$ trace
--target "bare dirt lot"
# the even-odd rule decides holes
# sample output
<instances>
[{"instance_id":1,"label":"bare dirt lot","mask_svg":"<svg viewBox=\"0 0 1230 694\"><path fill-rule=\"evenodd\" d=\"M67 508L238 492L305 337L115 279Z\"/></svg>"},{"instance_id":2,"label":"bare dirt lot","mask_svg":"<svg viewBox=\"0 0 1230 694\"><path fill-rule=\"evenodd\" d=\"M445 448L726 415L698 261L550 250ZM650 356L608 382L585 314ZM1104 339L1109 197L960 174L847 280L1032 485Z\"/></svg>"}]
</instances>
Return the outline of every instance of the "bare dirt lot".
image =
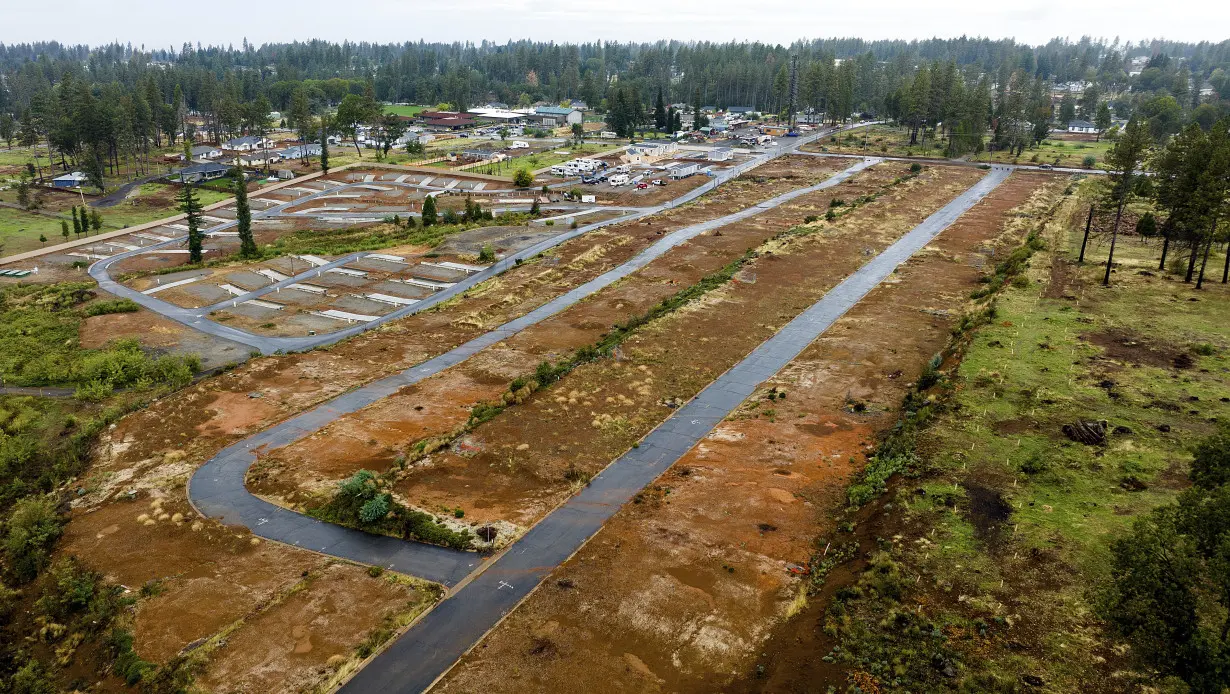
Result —
<instances>
[{"instance_id":1,"label":"bare dirt lot","mask_svg":"<svg viewBox=\"0 0 1230 694\"><path fill-rule=\"evenodd\" d=\"M946 342L948 330L994 248L1001 252L1017 243L1027 228L1021 213L1040 214L1060 186L1039 192L1046 179L1016 174L866 298L712 434L616 515L583 550L550 576L531 597L448 675L440 691L711 691L750 671L770 634L793 644L786 616L806 607L786 562L804 562L816 548L813 539L832 530L819 524L824 512L841 503L846 477L860 467L875 436L895 421L898 402L927 359ZM789 680L765 691L807 690L804 680ZM806 657L820 659L813 646ZM644 354L656 361L663 353Z\"/></svg>"},{"instance_id":2,"label":"bare dirt lot","mask_svg":"<svg viewBox=\"0 0 1230 694\"><path fill-rule=\"evenodd\" d=\"M831 225L825 222L794 242L769 239L799 223L809 209L825 209L834 197L849 200L882 189L902 172L890 166L874 169L842 186L802 197L785 206L685 244L632 277L452 370L337 422L316 435L263 458L249 481L252 490L289 505L313 505L312 495L331 489L338 480L361 469L387 470L418 441L445 433L464 422L475 402L496 398L514 377L527 374L544 358L553 359L597 339L610 325L627 319L755 247L760 255L744 267L734 282L666 320L676 331L631 339L625 347L633 362L638 349L656 355L640 363L643 371L605 362L582 367L551 388L476 429L447 450L429 456L402 472L396 490L407 502L434 511L462 508L467 523L502 522L525 528L573 492L578 477L593 474L671 412L662 402L691 396L822 293L977 179L979 172L940 166L912 181L887 188L888 194ZM702 345L707 358L697 361L694 351L678 345Z\"/></svg>"},{"instance_id":3,"label":"bare dirt lot","mask_svg":"<svg viewBox=\"0 0 1230 694\"><path fill-rule=\"evenodd\" d=\"M250 352L247 346L201 333L142 308L137 312L100 315L83 320L79 333L81 347L88 349L100 348L116 339L129 338L136 339L144 348L155 354L198 355L201 359L202 368L206 370L245 360Z\"/></svg>"},{"instance_id":4,"label":"bare dirt lot","mask_svg":"<svg viewBox=\"0 0 1230 694\"><path fill-rule=\"evenodd\" d=\"M304 589L299 585L329 567L327 559L298 550L253 541L246 531L223 527L195 517L185 500L185 483L194 467L237 438L360 384L423 361L588 279L658 239L659 232L725 214L796 186L795 182L768 179L763 184L735 183L698 202L654 218L651 223L620 224L571 241L540 261L525 264L447 305L336 345L309 353L261 358L180 391L122 419L104 434L90 469L77 481L83 491L67 528L63 552L79 554L86 563L136 591L148 581L160 581L132 615L137 651L152 658L173 654L204 638L192 651L201 654L203 678L231 679L229 673L256 668L250 686L275 691L300 691L308 679L321 684L333 676L339 647L351 654L358 645L352 638L380 627L391 611L400 622L436 597L421 588L397 596L381 589L354 603L351 616L338 617L337 640L352 639L343 647L336 640L294 656L304 637L295 635L298 617L260 619L261 615ZM242 652L219 649L221 641L266 644L268 653L248 648ZM349 569L357 582L368 578L360 568Z\"/></svg>"}]
</instances>

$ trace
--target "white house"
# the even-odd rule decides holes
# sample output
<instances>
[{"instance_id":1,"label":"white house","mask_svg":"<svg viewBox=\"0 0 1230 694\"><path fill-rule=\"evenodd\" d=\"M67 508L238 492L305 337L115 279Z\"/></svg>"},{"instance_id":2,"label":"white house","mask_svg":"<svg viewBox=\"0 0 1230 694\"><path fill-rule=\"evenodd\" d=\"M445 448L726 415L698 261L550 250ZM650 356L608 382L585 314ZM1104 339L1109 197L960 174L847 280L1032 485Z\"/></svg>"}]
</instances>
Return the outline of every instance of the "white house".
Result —
<instances>
[{"instance_id":1,"label":"white house","mask_svg":"<svg viewBox=\"0 0 1230 694\"><path fill-rule=\"evenodd\" d=\"M320 156L322 149L320 144L309 144L305 146L298 145L292 146L284 150L279 150L272 153L277 155L284 160L290 160L307 158Z\"/></svg>"},{"instance_id":2,"label":"white house","mask_svg":"<svg viewBox=\"0 0 1230 694\"><path fill-rule=\"evenodd\" d=\"M1082 120L1073 120L1068 123L1067 131L1071 133L1081 133L1096 134L1098 130L1096 125L1090 122Z\"/></svg>"},{"instance_id":3,"label":"white house","mask_svg":"<svg viewBox=\"0 0 1230 694\"><path fill-rule=\"evenodd\" d=\"M709 151L707 159L711 161L727 161L733 158L733 150L730 148L716 148Z\"/></svg>"},{"instance_id":4,"label":"white house","mask_svg":"<svg viewBox=\"0 0 1230 694\"><path fill-rule=\"evenodd\" d=\"M242 166L262 166L280 161L282 158L277 151L270 150L266 151L254 151L236 156L233 160L234 164Z\"/></svg>"},{"instance_id":5,"label":"white house","mask_svg":"<svg viewBox=\"0 0 1230 694\"><path fill-rule=\"evenodd\" d=\"M191 148L191 155L194 160L212 160L217 159L223 156L222 150L217 147L209 145L196 146Z\"/></svg>"},{"instance_id":6,"label":"white house","mask_svg":"<svg viewBox=\"0 0 1230 694\"><path fill-rule=\"evenodd\" d=\"M621 156L621 161L631 164L638 164L654 162L672 155L679 150L678 143L671 141L652 141L639 143L628 148L625 155Z\"/></svg>"},{"instance_id":7,"label":"white house","mask_svg":"<svg viewBox=\"0 0 1230 694\"><path fill-rule=\"evenodd\" d=\"M223 143L223 148L227 150L236 151L251 151L263 149L267 149L273 146L273 142L268 138L261 136L244 136L246 137L234 138Z\"/></svg>"},{"instance_id":8,"label":"white house","mask_svg":"<svg viewBox=\"0 0 1230 694\"><path fill-rule=\"evenodd\" d=\"M667 172L670 178L679 179L687 177L697 173L699 167L697 163L691 162L682 162L671 165L667 168Z\"/></svg>"}]
</instances>

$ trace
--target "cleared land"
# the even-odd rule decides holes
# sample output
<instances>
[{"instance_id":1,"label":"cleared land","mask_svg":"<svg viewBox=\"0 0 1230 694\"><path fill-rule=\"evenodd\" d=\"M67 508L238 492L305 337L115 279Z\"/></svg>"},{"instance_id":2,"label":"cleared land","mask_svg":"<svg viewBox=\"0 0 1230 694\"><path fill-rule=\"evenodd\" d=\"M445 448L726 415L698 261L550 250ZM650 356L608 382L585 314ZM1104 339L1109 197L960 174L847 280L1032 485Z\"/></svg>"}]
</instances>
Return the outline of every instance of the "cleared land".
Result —
<instances>
[{"instance_id":1,"label":"cleared land","mask_svg":"<svg viewBox=\"0 0 1230 694\"><path fill-rule=\"evenodd\" d=\"M791 575L786 562L805 562L812 552L822 513L838 504L846 475L855 470L878 431L893 423L896 400L918 373L921 361L943 344L964 300L992 249L1012 247L1026 227L1017 214L1045 209L1044 179L1015 175L863 301L754 398L627 507L454 670L445 681L442 691L576 690L581 685L589 691L712 691L716 681L746 673L773 625L798 607L799 578ZM656 373L671 358L646 335L643 350L628 350ZM660 337L675 337L686 317L663 323ZM746 288L732 284L724 301L733 301Z\"/></svg>"},{"instance_id":2,"label":"cleared land","mask_svg":"<svg viewBox=\"0 0 1230 694\"><path fill-rule=\"evenodd\" d=\"M253 680L250 685L275 690L296 690L325 683L366 643L376 643L437 596L422 586L389 587L354 567L339 569L362 598L348 614L304 627L321 640L328 624L338 624L337 640L313 641L324 645L293 655L303 637L294 635L304 607L296 598L302 581L324 586L333 564L320 556L266 543L253 544L248 532L225 528L193 516L184 499L184 483L194 467L239 436L331 397L355 385L409 366L478 334L486 325L508 320L596 274L656 240L660 229L676 228L720 215L797 186L797 180L766 179L762 182L736 181L701 200L642 223L617 225L562 245L548 258L525 264L452 303L322 351L260 359L171 395L124 419L104 434L92 468L79 480L84 493L78 498L64 546L98 569L133 587L162 576L161 591L133 617L137 652L152 657L178 651L202 638L200 673L218 672L218 681L259 661L272 663L281 680ZM830 170L800 156L796 172L822 180ZM222 642L264 644L264 649L221 647ZM263 618L266 609L293 616ZM164 511L156 514L151 505L158 498Z\"/></svg>"},{"instance_id":3,"label":"cleared land","mask_svg":"<svg viewBox=\"0 0 1230 694\"><path fill-rule=\"evenodd\" d=\"M602 363L586 365L498 418L472 430L446 450L416 462L399 475L396 490L409 503L433 510L462 508L468 524L499 523L502 527L525 528L574 490L577 479L594 473L671 412L664 400L687 399L772 332L764 316L788 317L813 301L816 291L823 291L979 177L981 173L946 167L899 186L888 185L904 170L875 167L837 188L805 196L777 209L685 244L634 276L455 369L352 416L258 464L254 492L285 495L289 479L305 486L287 502L310 503L310 492L331 490L337 480L365 467L383 472L410 456L420 441L444 435L465 422L476 403L494 399L518 376L529 376L541 360L556 360L596 340L612 325L644 313L654 304L749 252L756 256L741 269L736 281L749 295L710 306L710 296L681 313L696 320L684 334L669 336L670 344L703 344L710 358L698 365L691 350L672 352L670 373L639 374ZM848 199L884 190L888 194L833 226L816 226L810 255L791 254L789 241L772 237L798 225L807 214L826 209L833 198ZM274 469L287 463L296 468L271 485ZM801 296L784 301L791 288ZM636 349L635 338L624 349Z\"/></svg>"}]
</instances>

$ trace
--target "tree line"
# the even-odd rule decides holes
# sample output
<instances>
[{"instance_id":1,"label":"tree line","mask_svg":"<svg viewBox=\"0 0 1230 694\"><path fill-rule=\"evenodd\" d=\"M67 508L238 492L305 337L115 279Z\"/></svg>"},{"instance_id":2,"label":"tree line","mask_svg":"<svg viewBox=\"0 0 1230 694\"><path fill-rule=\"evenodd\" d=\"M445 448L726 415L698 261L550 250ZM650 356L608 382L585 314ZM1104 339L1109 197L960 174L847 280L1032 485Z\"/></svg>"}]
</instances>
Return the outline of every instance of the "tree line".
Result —
<instances>
[{"instance_id":1,"label":"tree line","mask_svg":"<svg viewBox=\"0 0 1230 694\"><path fill-rule=\"evenodd\" d=\"M906 124L912 141L939 139L954 157L990 146L1019 152L1041 141L1053 120L1087 119L1109 132L1113 119L1142 115L1156 140L1176 134L1189 121L1208 127L1230 111L1230 42L1128 44L1056 40L1038 46L976 38L904 42L841 38L795 42L788 46L746 42L557 44L526 41L472 44L415 43L389 44L311 42L234 47L184 45L180 50L146 50L115 44L91 48L50 43L0 45L0 141L34 147L37 174L79 169L100 185L109 177L130 178L151 173L156 152L190 145L198 125L215 142L241 134L265 134L271 111L280 111L282 124L310 140L320 133L321 117L338 112L332 126L353 141L357 125L373 125L391 144L404 130L397 119L383 116L380 102L446 103L459 110L493 101L513 105L580 99L607 115L617 131L626 132L651 122L660 129L678 129L678 113L707 107L745 106L760 112L783 113L789 105L791 55L799 56L797 109L839 121L864 113ZM1053 109L1052 87L1058 83L1080 86Z\"/></svg>"}]
</instances>

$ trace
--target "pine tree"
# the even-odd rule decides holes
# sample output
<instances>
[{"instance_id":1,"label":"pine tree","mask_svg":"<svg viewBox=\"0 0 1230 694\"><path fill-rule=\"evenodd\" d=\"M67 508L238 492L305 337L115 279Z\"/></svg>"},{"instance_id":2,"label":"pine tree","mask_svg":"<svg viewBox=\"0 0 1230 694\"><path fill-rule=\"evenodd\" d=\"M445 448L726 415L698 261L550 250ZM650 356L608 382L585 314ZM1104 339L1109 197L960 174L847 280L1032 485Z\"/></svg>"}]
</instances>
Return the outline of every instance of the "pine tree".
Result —
<instances>
[{"instance_id":1,"label":"pine tree","mask_svg":"<svg viewBox=\"0 0 1230 694\"><path fill-rule=\"evenodd\" d=\"M68 241L70 234L70 230L68 221L62 219L61 222L62 235L66 242Z\"/></svg>"},{"instance_id":2,"label":"pine tree","mask_svg":"<svg viewBox=\"0 0 1230 694\"><path fill-rule=\"evenodd\" d=\"M321 169L324 174L328 174L329 170L328 132L326 118L322 117L321 136Z\"/></svg>"},{"instance_id":3,"label":"pine tree","mask_svg":"<svg viewBox=\"0 0 1230 694\"><path fill-rule=\"evenodd\" d=\"M201 222L201 206L195 192L195 184L188 183L183 186L180 196L180 209L186 216L186 221L188 228L189 264L199 264L202 260L202 249L203 235L200 228Z\"/></svg>"},{"instance_id":4,"label":"pine tree","mask_svg":"<svg viewBox=\"0 0 1230 694\"><path fill-rule=\"evenodd\" d=\"M664 131L669 127L668 112L665 103L662 89L659 87L655 104L655 126L660 131Z\"/></svg>"},{"instance_id":5,"label":"pine tree","mask_svg":"<svg viewBox=\"0 0 1230 694\"><path fill-rule=\"evenodd\" d=\"M1115 247L1122 213L1135 182L1139 167L1143 161L1151 142L1146 124L1134 117L1129 122L1120 138L1106 156L1106 162L1110 168L1112 204L1116 204L1116 213L1103 283L1104 287L1109 285Z\"/></svg>"},{"instance_id":6,"label":"pine tree","mask_svg":"<svg viewBox=\"0 0 1230 694\"><path fill-rule=\"evenodd\" d=\"M424 200L422 208L422 223L424 227L431 226L437 223L436 201L434 196L429 195Z\"/></svg>"},{"instance_id":7,"label":"pine tree","mask_svg":"<svg viewBox=\"0 0 1230 694\"><path fill-rule=\"evenodd\" d=\"M77 206L71 207L73 231L76 236L80 237L82 233L82 225L78 215L78 210Z\"/></svg>"},{"instance_id":8,"label":"pine tree","mask_svg":"<svg viewBox=\"0 0 1230 694\"><path fill-rule=\"evenodd\" d=\"M89 211L90 225L95 232L101 231L102 223L102 217L96 208Z\"/></svg>"},{"instance_id":9,"label":"pine tree","mask_svg":"<svg viewBox=\"0 0 1230 694\"><path fill-rule=\"evenodd\" d=\"M259 254L253 235L251 223L251 213L246 186L246 177L240 168L236 167L233 171L235 194L235 204L238 236L240 241L240 256L246 259L257 258Z\"/></svg>"}]
</instances>

